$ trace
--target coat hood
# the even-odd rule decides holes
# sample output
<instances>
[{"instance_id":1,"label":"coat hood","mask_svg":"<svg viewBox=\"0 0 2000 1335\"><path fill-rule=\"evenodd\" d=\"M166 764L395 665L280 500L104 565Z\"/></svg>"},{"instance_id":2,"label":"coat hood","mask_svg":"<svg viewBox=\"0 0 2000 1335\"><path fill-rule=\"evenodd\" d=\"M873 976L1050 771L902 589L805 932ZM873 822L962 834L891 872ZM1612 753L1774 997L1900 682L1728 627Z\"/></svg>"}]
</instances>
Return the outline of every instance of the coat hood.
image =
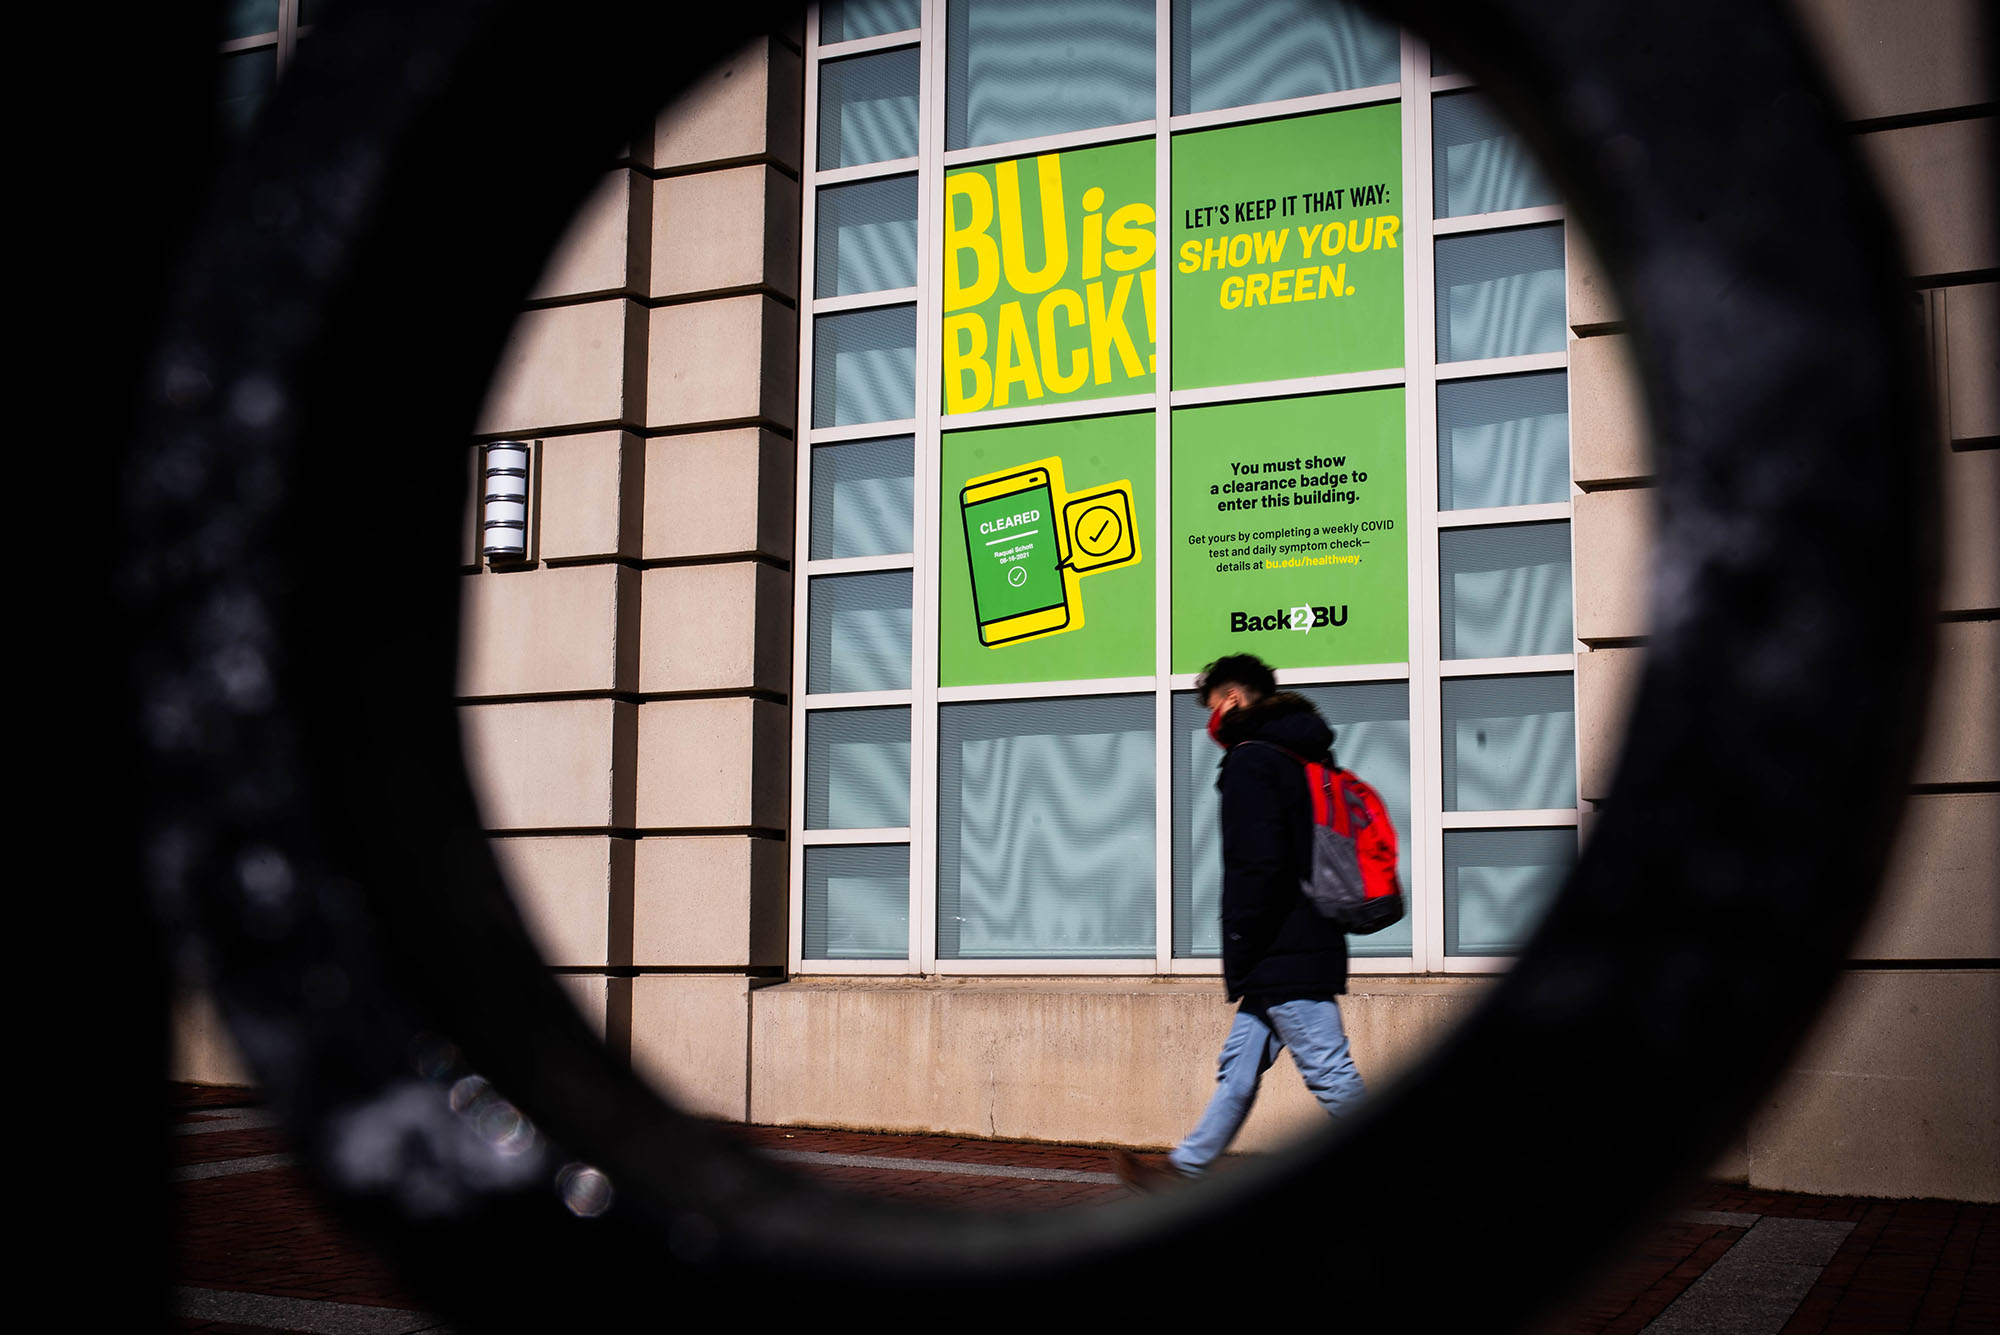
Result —
<instances>
[{"instance_id":1,"label":"coat hood","mask_svg":"<svg viewBox=\"0 0 2000 1335\"><path fill-rule=\"evenodd\" d=\"M1316 760L1331 753L1334 735L1311 701L1295 693L1280 691L1250 706L1231 711L1220 724L1220 739L1225 747L1232 748L1243 741L1256 740L1277 745L1309 760Z\"/></svg>"}]
</instances>

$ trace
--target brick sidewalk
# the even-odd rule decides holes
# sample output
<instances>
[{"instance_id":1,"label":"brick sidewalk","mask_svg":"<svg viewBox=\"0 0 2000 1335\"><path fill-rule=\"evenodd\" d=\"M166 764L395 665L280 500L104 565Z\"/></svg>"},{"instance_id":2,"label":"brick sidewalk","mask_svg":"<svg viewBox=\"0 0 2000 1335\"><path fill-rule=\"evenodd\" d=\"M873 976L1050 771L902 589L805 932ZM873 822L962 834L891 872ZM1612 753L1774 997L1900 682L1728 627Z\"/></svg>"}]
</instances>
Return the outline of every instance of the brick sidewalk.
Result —
<instances>
[{"instance_id":1,"label":"brick sidewalk","mask_svg":"<svg viewBox=\"0 0 2000 1335\"><path fill-rule=\"evenodd\" d=\"M1865 1332L2000 1332L2000 1207L1933 1201L1884 1201L1758 1192L1723 1184L1704 1184L1583 1297L1543 1328L1543 1335L1656 1335L1717 1329L1716 1313L1727 1314L1731 1329L1786 1335L1861 1335ZM175 1137L180 1174L211 1173L175 1183L181 1329L220 1335L294 1328L371 1335L438 1329L375 1257L333 1225L284 1158L283 1142L246 1091L179 1086L175 1091L180 1123L217 1126ZM826 1181L881 1197L971 1209L1036 1210L1098 1203L1122 1197L1102 1149L931 1136L744 1127L731 1131ZM1772 1274L1790 1280L1792 1290L1772 1293Z\"/></svg>"}]
</instances>

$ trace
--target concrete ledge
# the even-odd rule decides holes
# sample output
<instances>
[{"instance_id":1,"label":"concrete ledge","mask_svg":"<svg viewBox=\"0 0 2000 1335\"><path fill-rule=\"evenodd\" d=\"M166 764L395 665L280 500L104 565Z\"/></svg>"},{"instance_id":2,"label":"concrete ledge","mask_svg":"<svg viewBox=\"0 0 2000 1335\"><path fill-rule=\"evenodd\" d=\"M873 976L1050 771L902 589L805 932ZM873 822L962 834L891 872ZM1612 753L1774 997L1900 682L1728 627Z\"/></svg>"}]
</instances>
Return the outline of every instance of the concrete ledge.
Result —
<instances>
[{"instance_id":1,"label":"concrete ledge","mask_svg":"<svg viewBox=\"0 0 2000 1335\"><path fill-rule=\"evenodd\" d=\"M798 979L752 993L750 1117L759 1123L938 1132L1041 1140L1166 1146L1190 1128L1212 1090L1216 1057L1235 1011L1214 978ZM1379 1090L1473 1009L1489 980L1465 978L1356 978L1341 1008L1363 1077ZM1264 1080L1259 1104L1237 1145L1265 1150L1322 1124L1323 1118L1285 1057Z\"/></svg>"},{"instance_id":2,"label":"concrete ledge","mask_svg":"<svg viewBox=\"0 0 2000 1335\"><path fill-rule=\"evenodd\" d=\"M1846 975L1781 1086L1764 1101L1748 1132L1750 1186L1811 1193L2000 1202L2000 1068L2000 971L1989 970L1857 971Z\"/></svg>"}]
</instances>

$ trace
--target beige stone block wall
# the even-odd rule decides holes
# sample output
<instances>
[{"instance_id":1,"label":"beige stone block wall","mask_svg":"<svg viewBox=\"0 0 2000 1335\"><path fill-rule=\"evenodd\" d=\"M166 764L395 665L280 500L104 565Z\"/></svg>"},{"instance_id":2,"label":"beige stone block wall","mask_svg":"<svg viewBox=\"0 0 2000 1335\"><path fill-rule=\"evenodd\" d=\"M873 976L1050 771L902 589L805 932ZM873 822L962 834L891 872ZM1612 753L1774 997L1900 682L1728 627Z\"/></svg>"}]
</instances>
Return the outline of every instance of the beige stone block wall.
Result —
<instances>
[{"instance_id":1,"label":"beige stone block wall","mask_svg":"<svg viewBox=\"0 0 2000 1335\"><path fill-rule=\"evenodd\" d=\"M597 829L632 825L634 706L605 698L465 705L459 711L467 766L487 829L496 830Z\"/></svg>"},{"instance_id":2,"label":"beige stone block wall","mask_svg":"<svg viewBox=\"0 0 2000 1335\"><path fill-rule=\"evenodd\" d=\"M796 417L798 336L796 312L767 295L753 294L658 307L650 313L652 354L647 393L648 427L686 429L763 421L790 430Z\"/></svg>"},{"instance_id":3,"label":"beige stone block wall","mask_svg":"<svg viewBox=\"0 0 2000 1335\"><path fill-rule=\"evenodd\" d=\"M1920 278L1992 269L2000 263L2000 230L1996 230L1990 171L1996 149L1993 117L1988 117L1874 131L1860 135L1860 146L1886 195L1902 234L1909 271Z\"/></svg>"},{"instance_id":4,"label":"beige stone block wall","mask_svg":"<svg viewBox=\"0 0 2000 1335\"><path fill-rule=\"evenodd\" d=\"M637 824L646 829L689 830L756 828L782 830L786 825L789 778L787 709L767 701L744 697L649 701L638 710Z\"/></svg>"},{"instance_id":5,"label":"beige stone block wall","mask_svg":"<svg viewBox=\"0 0 2000 1335\"><path fill-rule=\"evenodd\" d=\"M631 432L594 432L544 439L538 444L539 481L534 515L539 559L553 563L638 557L644 510L645 443Z\"/></svg>"},{"instance_id":6,"label":"beige stone block wall","mask_svg":"<svg viewBox=\"0 0 2000 1335\"><path fill-rule=\"evenodd\" d=\"M624 1016L612 1014L626 985L625 981L594 974L556 974L555 981L600 1039L610 1040L624 1022Z\"/></svg>"},{"instance_id":7,"label":"beige stone block wall","mask_svg":"<svg viewBox=\"0 0 2000 1335\"><path fill-rule=\"evenodd\" d=\"M810 980L760 989L752 996L751 1119L761 1123L936 1131L1008 1138L1166 1146L1191 1127L1212 1090L1216 1057L1235 1012L1215 979ZM1342 1009L1363 1079L1380 1090L1472 1009L1485 984L1478 979L1354 979ZM1257 1107L1237 1146L1245 1151L1271 1149L1325 1122L1286 1058L1266 1075Z\"/></svg>"},{"instance_id":8,"label":"beige stone block wall","mask_svg":"<svg viewBox=\"0 0 2000 1335\"><path fill-rule=\"evenodd\" d=\"M1821 1193L2000 1201L2000 1043L2000 972L1989 969L1852 972L1846 975L1803 1052L1794 1060L1781 1086L1766 1098L1748 1129L1749 1180L1752 1187Z\"/></svg>"},{"instance_id":9,"label":"beige stone block wall","mask_svg":"<svg viewBox=\"0 0 2000 1335\"><path fill-rule=\"evenodd\" d=\"M199 991L184 991L174 999L169 1016L169 1070L171 1079L202 1084L241 1086L253 1083L250 1073L211 996Z\"/></svg>"},{"instance_id":10,"label":"beige stone block wall","mask_svg":"<svg viewBox=\"0 0 2000 1335\"><path fill-rule=\"evenodd\" d=\"M1619 334L1572 339L1569 344L1569 384L1573 479L1581 486L1597 486L1650 479L1654 469L1653 447L1630 336Z\"/></svg>"},{"instance_id":11,"label":"beige stone block wall","mask_svg":"<svg viewBox=\"0 0 2000 1335\"><path fill-rule=\"evenodd\" d=\"M1990 444L2000 433L2000 284L1987 282L1940 289L1933 295L1943 308L1941 345L1936 351L1944 384L1942 396L1947 434L1953 442L1982 441Z\"/></svg>"},{"instance_id":12,"label":"beige stone block wall","mask_svg":"<svg viewBox=\"0 0 2000 1335\"><path fill-rule=\"evenodd\" d=\"M652 296L670 298L765 287L793 300L798 294L801 198L798 180L773 166L762 164L669 176L654 183L654 228L650 266Z\"/></svg>"},{"instance_id":13,"label":"beige stone block wall","mask_svg":"<svg viewBox=\"0 0 2000 1335\"><path fill-rule=\"evenodd\" d=\"M1623 317L1616 304L1605 269L1580 227L1572 225L1564 227L1568 321L1572 330L1579 334L1599 333L1623 325Z\"/></svg>"},{"instance_id":14,"label":"beige stone block wall","mask_svg":"<svg viewBox=\"0 0 2000 1335\"><path fill-rule=\"evenodd\" d=\"M1929 718L1912 782L1923 784L1990 784L2000 780L2000 621L1945 622L1939 629L1937 645L1938 662L1931 693Z\"/></svg>"},{"instance_id":15,"label":"beige stone block wall","mask_svg":"<svg viewBox=\"0 0 2000 1335\"><path fill-rule=\"evenodd\" d=\"M1941 465L1943 556L1939 595L1941 610L1948 612L1987 611L2000 607L2000 448L1945 451Z\"/></svg>"},{"instance_id":16,"label":"beige stone block wall","mask_svg":"<svg viewBox=\"0 0 2000 1335\"><path fill-rule=\"evenodd\" d=\"M458 692L461 698L629 690L636 676L634 655L622 652L636 636L639 617L640 581L638 572L614 565L600 564L479 574L461 578L461 647Z\"/></svg>"},{"instance_id":17,"label":"beige stone block wall","mask_svg":"<svg viewBox=\"0 0 2000 1335\"><path fill-rule=\"evenodd\" d=\"M1907 800L1891 861L1874 912L1851 954L1861 960L2000 959L2000 893L1996 893L1995 869L2000 867L2000 792L1914 794Z\"/></svg>"},{"instance_id":18,"label":"beige stone block wall","mask_svg":"<svg viewBox=\"0 0 2000 1335\"><path fill-rule=\"evenodd\" d=\"M643 650L639 664L639 689L647 694L752 689L781 693L790 687L791 575L761 561L655 567L645 572L642 595Z\"/></svg>"},{"instance_id":19,"label":"beige stone block wall","mask_svg":"<svg viewBox=\"0 0 2000 1335\"><path fill-rule=\"evenodd\" d=\"M483 436L531 436L567 427L614 426L644 421L646 320L644 308L633 300L613 299L527 310L519 317L504 349L476 429Z\"/></svg>"},{"instance_id":20,"label":"beige stone block wall","mask_svg":"<svg viewBox=\"0 0 2000 1335\"><path fill-rule=\"evenodd\" d=\"M1586 802L1601 802L1608 796L1622 746L1623 735L1643 666L1642 648L1599 648L1578 654L1576 683L1578 716L1579 794Z\"/></svg>"},{"instance_id":21,"label":"beige stone block wall","mask_svg":"<svg viewBox=\"0 0 2000 1335\"><path fill-rule=\"evenodd\" d=\"M767 429L744 429L662 436L647 442L643 554L647 560L758 554L787 561L792 557L795 473L795 449L792 442Z\"/></svg>"},{"instance_id":22,"label":"beige stone block wall","mask_svg":"<svg viewBox=\"0 0 2000 1335\"><path fill-rule=\"evenodd\" d=\"M583 204L528 294L532 301L629 292L644 293L651 249L646 244L651 228L653 197L650 181L642 174L621 166L609 173Z\"/></svg>"},{"instance_id":23,"label":"beige stone block wall","mask_svg":"<svg viewBox=\"0 0 2000 1335\"><path fill-rule=\"evenodd\" d=\"M546 963L554 966L603 968L631 964L632 928L633 840L584 834L577 836L503 838L492 841L494 852L524 920Z\"/></svg>"},{"instance_id":24,"label":"beige stone block wall","mask_svg":"<svg viewBox=\"0 0 2000 1335\"><path fill-rule=\"evenodd\" d=\"M459 555L461 573L475 569L481 564L482 476L483 452L480 446L474 445L467 448L466 473L466 502L462 513L461 545Z\"/></svg>"},{"instance_id":25,"label":"beige stone block wall","mask_svg":"<svg viewBox=\"0 0 2000 1335\"><path fill-rule=\"evenodd\" d=\"M765 162L783 165L796 175L800 168L804 119L802 57L781 39L757 38L697 82L660 113L651 143L634 145L654 170L668 172L704 166Z\"/></svg>"},{"instance_id":26,"label":"beige stone block wall","mask_svg":"<svg viewBox=\"0 0 2000 1335\"><path fill-rule=\"evenodd\" d=\"M695 1114L737 1121L749 1120L749 1045L751 980L739 974L642 974L631 981L630 1057L634 1069L681 1109Z\"/></svg>"},{"instance_id":27,"label":"beige stone block wall","mask_svg":"<svg viewBox=\"0 0 2000 1335\"><path fill-rule=\"evenodd\" d=\"M1993 99L1992 89L1980 60L1981 40L1978 19L1980 0L1901 0L1889 5L1876 0L1791 0L1792 8L1819 57L1849 119L1866 120L1923 113L1977 104Z\"/></svg>"},{"instance_id":28,"label":"beige stone block wall","mask_svg":"<svg viewBox=\"0 0 2000 1335\"><path fill-rule=\"evenodd\" d=\"M1575 567L1575 638L1590 644L1644 637L1650 617L1649 593L1654 535L1653 498L1650 488L1586 492L1573 499L1573 547Z\"/></svg>"},{"instance_id":29,"label":"beige stone block wall","mask_svg":"<svg viewBox=\"0 0 2000 1335\"><path fill-rule=\"evenodd\" d=\"M782 966L786 959L788 859L783 841L742 835L651 837L638 844L634 893L633 963L642 966L719 967Z\"/></svg>"}]
</instances>

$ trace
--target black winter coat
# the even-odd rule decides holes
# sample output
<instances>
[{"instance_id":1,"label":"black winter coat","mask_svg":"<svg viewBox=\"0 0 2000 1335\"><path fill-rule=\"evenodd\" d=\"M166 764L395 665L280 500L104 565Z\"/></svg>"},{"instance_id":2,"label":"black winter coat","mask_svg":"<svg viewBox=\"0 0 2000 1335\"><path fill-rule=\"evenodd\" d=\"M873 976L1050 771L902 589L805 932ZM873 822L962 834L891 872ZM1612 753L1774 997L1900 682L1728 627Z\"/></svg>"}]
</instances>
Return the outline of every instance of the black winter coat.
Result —
<instances>
[{"instance_id":1,"label":"black winter coat","mask_svg":"<svg viewBox=\"0 0 2000 1335\"><path fill-rule=\"evenodd\" d=\"M1346 992L1348 961L1346 937L1340 926L1319 914L1299 890L1311 862L1312 810L1303 765L1286 753L1330 764L1333 733L1308 699L1280 691L1256 704L1225 715L1219 737L1227 749L1220 773L1223 880L1221 917L1224 976L1229 999L1246 998L1265 1003L1332 996ZM1251 740L1270 743L1274 745L1242 745Z\"/></svg>"}]
</instances>

